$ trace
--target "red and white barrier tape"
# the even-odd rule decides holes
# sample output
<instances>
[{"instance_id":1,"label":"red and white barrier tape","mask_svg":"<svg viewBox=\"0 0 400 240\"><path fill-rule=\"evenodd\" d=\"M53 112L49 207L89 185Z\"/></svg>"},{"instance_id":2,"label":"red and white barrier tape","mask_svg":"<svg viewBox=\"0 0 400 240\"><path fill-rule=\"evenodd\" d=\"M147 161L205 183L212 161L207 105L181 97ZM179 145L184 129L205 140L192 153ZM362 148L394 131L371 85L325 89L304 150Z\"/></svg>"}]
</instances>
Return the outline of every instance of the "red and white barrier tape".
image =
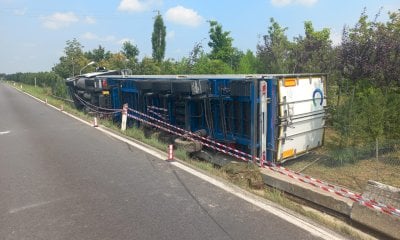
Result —
<instances>
[{"instance_id":1,"label":"red and white barrier tape","mask_svg":"<svg viewBox=\"0 0 400 240\"><path fill-rule=\"evenodd\" d=\"M161 114L149 109L148 112L155 115L156 116L164 120L166 120L166 117Z\"/></svg>"},{"instance_id":2,"label":"red and white barrier tape","mask_svg":"<svg viewBox=\"0 0 400 240\"><path fill-rule=\"evenodd\" d=\"M224 148L234 152L237 154L239 154L251 159L259 160L259 158L255 157L253 159L253 156L249 154L238 150L228 146L222 144L212 140L198 135L194 133L178 127L150 116L139 111L129 108L129 110L142 116L146 117L151 120L155 121L159 123L172 128L178 131L180 131L184 133L194 137L218 146L222 148ZM223 152L226 153L226 152L227 151Z\"/></svg>"},{"instance_id":3,"label":"red and white barrier tape","mask_svg":"<svg viewBox=\"0 0 400 240\"><path fill-rule=\"evenodd\" d=\"M152 109L160 111L168 112L168 109L156 107L157 106L147 106L148 109Z\"/></svg>"},{"instance_id":4,"label":"red and white barrier tape","mask_svg":"<svg viewBox=\"0 0 400 240\"><path fill-rule=\"evenodd\" d=\"M143 119L130 114L127 116L136 120L152 126L168 132L179 136L183 138L187 139L191 141L198 142L197 140L193 138L188 135L176 132L173 131L173 130L163 127L151 122L147 121ZM247 162L250 160L245 158L245 157L238 155L234 153L229 152L223 149L217 147L213 145L207 144L209 143L204 143L202 142L201 144L220 152L222 152L229 155Z\"/></svg>"},{"instance_id":5,"label":"red and white barrier tape","mask_svg":"<svg viewBox=\"0 0 400 240\"><path fill-rule=\"evenodd\" d=\"M356 197L347 193L344 193L328 187L326 186L320 185L307 179L302 178L291 173L282 171L278 168L273 167L271 166L267 166L267 168L271 170L299 181L321 189L328 192L333 193L340 196L348 198L363 205L376 210L381 211L388 214L393 215L400 217L400 210L386 205L384 204L378 203L375 201L363 198Z\"/></svg>"},{"instance_id":6,"label":"red and white barrier tape","mask_svg":"<svg viewBox=\"0 0 400 240\"><path fill-rule=\"evenodd\" d=\"M335 189L351 195L352 195L357 198L361 198L361 195L357 193L353 193L353 192L347 189L340 187L334 185L312 177L304 174L302 173L296 172L280 165L275 164L271 162L267 162L268 165L272 166L291 173L308 179L311 181L321 184L325 185L326 187L333 188Z\"/></svg>"},{"instance_id":7,"label":"red and white barrier tape","mask_svg":"<svg viewBox=\"0 0 400 240\"><path fill-rule=\"evenodd\" d=\"M375 206L384 208L396 213L396 215L400 215L400 210L395 208L395 207L377 202L377 201L365 198L360 194L359 193L355 193L345 188L336 186L332 184L323 181L304 174L296 172L292 170L288 169L276 164L268 162L267 164L271 166L291 173L307 179L310 181L320 184L324 185L325 186L320 186L320 188L326 187L331 189L331 192L334 192L335 194L343 196L349 198L353 200L356 199L356 201L362 203L360 202L370 203ZM308 183L312 185L314 184Z\"/></svg>"}]
</instances>

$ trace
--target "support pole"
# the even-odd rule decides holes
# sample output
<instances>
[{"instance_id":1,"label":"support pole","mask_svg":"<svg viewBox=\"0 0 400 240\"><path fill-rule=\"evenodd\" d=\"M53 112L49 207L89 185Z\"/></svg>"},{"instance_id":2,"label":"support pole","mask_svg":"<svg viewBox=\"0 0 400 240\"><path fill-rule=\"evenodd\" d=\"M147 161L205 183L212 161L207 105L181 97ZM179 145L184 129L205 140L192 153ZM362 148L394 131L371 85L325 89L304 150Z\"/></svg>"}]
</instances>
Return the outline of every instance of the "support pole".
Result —
<instances>
[{"instance_id":1,"label":"support pole","mask_svg":"<svg viewBox=\"0 0 400 240\"><path fill-rule=\"evenodd\" d=\"M121 131L126 131L127 115L128 109L128 105L127 103L123 105L122 113L121 126Z\"/></svg>"},{"instance_id":2,"label":"support pole","mask_svg":"<svg viewBox=\"0 0 400 240\"><path fill-rule=\"evenodd\" d=\"M168 147L168 159L165 161L170 162L174 161L173 145L171 143Z\"/></svg>"}]
</instances>

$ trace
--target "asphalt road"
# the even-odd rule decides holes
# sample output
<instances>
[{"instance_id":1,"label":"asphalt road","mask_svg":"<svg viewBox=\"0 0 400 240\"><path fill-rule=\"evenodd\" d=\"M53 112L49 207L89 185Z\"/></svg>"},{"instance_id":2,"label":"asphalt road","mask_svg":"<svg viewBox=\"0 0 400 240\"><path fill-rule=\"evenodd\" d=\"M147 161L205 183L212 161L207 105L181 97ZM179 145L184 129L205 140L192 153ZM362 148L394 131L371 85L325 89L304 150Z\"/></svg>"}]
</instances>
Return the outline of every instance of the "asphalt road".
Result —
<instances>
[{"instance_id":1,"label":"asphalt road","mask_svg":"<svg viewBox=\"0 0 400 240\"><path fill-rule=\"evenodd\" d=\"M205 239L318 239L308 232L245 201L167 163L150 155L112 138L29 97L0 82L0 239L32 240L41 239L57 240L62 239Z\"/></svg>"}]
</instances>

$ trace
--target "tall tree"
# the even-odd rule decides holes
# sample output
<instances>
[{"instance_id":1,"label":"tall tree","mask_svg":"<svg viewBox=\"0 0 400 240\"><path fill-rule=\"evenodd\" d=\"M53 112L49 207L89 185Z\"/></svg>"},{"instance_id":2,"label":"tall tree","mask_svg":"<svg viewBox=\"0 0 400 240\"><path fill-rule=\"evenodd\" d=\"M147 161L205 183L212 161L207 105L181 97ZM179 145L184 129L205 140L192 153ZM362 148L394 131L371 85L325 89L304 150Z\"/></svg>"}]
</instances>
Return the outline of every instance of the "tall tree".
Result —
<instances>
[{"instance_id":1,"label":"tall tree","mask_svg":"<svg viewBox=\"0 0 400 240\"><path fill-rule=\"evenodd\" d=\"M153 59L160 63L164 58L165 56L166 43L165 39L166 37L166 28L163 21L161 14L158 13L156 17L155 18L153 29L152 38L151 37L152 45L152 51L153 49L152 55Z\"/></svg>"},{"instance_id":2,"label":"tall tree","mask_svg":"<svg viewBox=\"0 0 400 240\"><path fill-rule=\"evenodd\" d=\"M258 72L271 73L289 73L293 71L293 60L291 57L291 53L292 43L288 39L285 33L287 29L280 26L272 17L270 20L270 25L268 29L268 34L263 36L263 43L257 45L257 56L260 60L261 64L260 63L261 68Z\"/></svg>"},{"instance_id":3,"label":"tall tree","mask_svg":"<svg viewBox=\"0 0 400 240\"><path fill-rule=\"evenodd\" d=\"M331 72L333 63L332 56L333 56L332 47L332 43L330 39L330 30L327 28L323 28L322 30L318 31L315 30L311 21L306 21L304 24L305 33L305 37L300 36L295 39L296 41L294 46L293 44L293 57L296 61L294 67L293 72L301 73L302 72Z\"/></svg>"},{"instance_id":4,"label":"tall tree","mask_svg":"<svg viewBox=\"0 0 400 240\"><path fill-rule=\"evenodd\" d=\"M71 76L75 76L79 71L88 61L83 52L83 47L80 42L76 39L74 38L73 40L69 40L66 42L66 46L64 50L65 55L60 57L60 62L52 68L53 71L57 73L60 77L66 78Z\"/></svg>"},{"instance_id":5,"label":"tall tree","mask_svg":"<svg viewBox=\"0 0 400 240\"><path fill-rule=\"evenodd\" d=\"M397 12L389 13L389 21L385 23L377 22L378 13L374 21L369 21L367 16L364 11L361 15L357 24L352 28L345 29L343 36L343 40L341 48L341 62L344 76L355 82L363 78L368 78L373 85L378 86L390 87L395 85L400 86L400 81L398 77L400 73L399 67L400 59L400 29L400 9Z\"/></svg>"},{"instance_id":6,"label":"tall tree","mask_svg":"<svg viewBox=\"0 0 400 240\"><path fill-rule=\"evenodd\" d=\"M211 48L211 52L209 55L210 59L215 60L220 60L229 65L233 66L233 61L235 50L232 46L233 39L230 35L230 31L223 31L222 25L215 21L209 21L210 27L209 34L210 40L207 45Z\"/></svg>"}]
</instances>

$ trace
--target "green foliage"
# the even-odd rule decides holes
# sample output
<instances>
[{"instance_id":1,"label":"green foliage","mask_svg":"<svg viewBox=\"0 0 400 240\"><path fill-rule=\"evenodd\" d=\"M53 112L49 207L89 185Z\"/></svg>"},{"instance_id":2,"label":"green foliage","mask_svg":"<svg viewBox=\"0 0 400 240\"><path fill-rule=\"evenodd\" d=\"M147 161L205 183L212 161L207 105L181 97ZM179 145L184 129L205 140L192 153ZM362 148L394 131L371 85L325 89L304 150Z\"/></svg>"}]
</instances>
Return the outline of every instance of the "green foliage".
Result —
<instances>
[{"instance_id":1,"label":"green foliage","mask_svg":"<svg viewBox=\"0 0 400 240\"><path fill-rule=\"evenodd\" d=\"M389 21L385 23L375 21L369 21L367 16L364 11L361 15L356 25L352 28L348 28L344 29L343 40L340 50L340 62L343 75L354 82L356 82L360 79L368 79L374 87L385 87L400 86L400 81L398 77L400 73L400 68L398 68L400 61L400 9L397 12L389 13Z\"/></svg>"},{"instance_id":2,"label":"green foliage","mask_svg":"<svg viewBox=\"0 0 400 240\"><path fill-rule=\"evenodd\" d=\"M126 58L135 63L138 61L137 57L138 57L140 52L137 46L132 44L130 41L127 41L123 43L122 52L126 57Z\"/></svg>"},{"instance_id":3,"label":"green foliage","mask_svg":"<svg viewBox=\"0 0 400 240\"><path fill-rule=\"evenodd\" d=\"M63 78L74 76L78 74L79 74L79 70L86 65L89 61L84 55L83 51L83 47L79 42L78 40L74 38L73 40L69 40L66 42L66 46L64 49L65 56L60 57L60 62L53 67L52 71L53 71Z\"/></svg>"},{"instance_id":4,"label":"green foliage","mask_svg":"<svg viewBox=\"0 0 400 240\"><path fill-rule=\"evenodd\" d=\"M165 42L166 34L166 28L163 21L162 17L159 13L155 18L151 40L152 44L152 50L153 50L152 54L153 60L154 58L157 62L161 62L164 58L165 56L166 40Z\"/></svg>"},{"instance_id":5,"label":"green foliage","mask_svg":"<svg viewBox=\"0 0 400 240\"><path fill-rule=\"evenodd\" d=\"M207 56L203 55L193 67L193 69L192 73L195 74L229 74L234 73L234 72L230 66L221 60L218 59L216 60L209 59Z\"/></svg>"},{"instance_id":6,"label":"green foliage","mask_svg":"<svg viewBox=\"0 0 400 240\"><path fill-rule=\"evenodd\" d=\"M400 91L395 89L391 89L393 90L385 90L385 96L386 102L384 118L385 120L383 124L384 124L384 129L385 137L388 139L400 139L400 115L399 111L400 105Z\"/></svg>"},{"instance_id":7,"label":"green foliage","mask_svg":"<svg viewBox=\"0 0 400 240\"><path fill-rule=\"evenodd\" d=\"M112 53L109 59L105 64L104 66L108 69L116 69L120 70L121 69L125 69L127 66L128 62L124 54L120 53L114 53L113 55Z\"/></svg>"},{"instance_id":8,"label":"green foliage","mask_svg":"<svg viewBox=\"0 0 400 240\"><path fill-rule=\"evenodd\" d=\"M337 147L352 146L358 146L368 144L376 140L393 139L399 139L400 135L399 118L399 112L398 107L400 103L400 94L396 89L388 90L383 90L370 85L368 80L360 80L357 85L353 86L351 90L346 93L347 96L342 97L337 107L333 112L333 126L339 134L339 139L337 142Z\"/></svg>"},{"instance_id":9,"label":"green foliage","mask_svg":"<svg viewBox=\"0 0 400 240\"><path fill-rule=\"evenodd\" d=\"M106 51L105 48L100 45L99 45L97 49L92 49L94 50L90 51L84 53L85 57L89 60L94 61L97 63L102 63L100 62L106 61L111 57L111 53L110 51Z\"/></svg>"},{"instance_id":10,"label":"green foliage","mask_svg":"<svg viewBox=\"0 0 400 240\"><path fill-rule=\"evenodd\" d=\"M333 61L332 43L330 39L330 29L325 28L320 31L315 31L311 21L306 21L304 24L305 33L305 37L300 36L295 39L295 43L293 45L293 56L296 60L294 67L294 72L331 72L334 65L332 65Z\"/></svg>"},{"instance_id":11,"label":"green foliage","mask_svg":"<svg viewBox=\"0 0 400 240\"><path fill-rule=\"evenodd\" d=\"M243 55L243 53L237 49L232 46L233 39L230 35L230 31L223 31L222 25L215 21L209 21L210 27L209 34L210 40L207 45L211 48L211 52L208 57L212 60L219 60L231 66L231 68L236 69L239 64L240 59Z\"/></svg>"},{"instance_id":12,"label":"green foliage","mask_svg":"<svg viewBox=\"0 0 400 240\"><path fill-rule=\"evenodd\" d=\"M270 20L270 25L268 29L268 34L263 36L263 43L257 44L257 55L261 63L260 65L261 69L258 70L258 72L267 73L288 73L292 72L293 68L293 60L291 54L292 43L288 39L285 33L287 29L280 26L272 17Z\"/></svg>"},{"instance_id":13,"label":"green foliage","mask_svg":"<svg viewBox=\"0 0 400 240\"><path fill-rule=\"evenodd\" d=\"M35 78L36 80L36 85L39 87L44 87L42 88L50 87L51 89L52 94L53 94L60 97L66 97L67 93L66 86L63 79L58 75L54 72L39 72L37 73L19 73L7 75L6 78L9 80L17 82L31 85L35 85Z\"/></svg>"},{"instance_id":14,"label":"green foliage","mask_svg":"<svg viewBox=\"0 0 400 240\"><path fill-rule=\"evenodd\" d=\"M153 59L145 57L142 61L139 66L139 74L150 75L154 75L161 74L161 70L158 64Z\"/></svg>"},{"instance_id":15,"label":"green foliage","mask_svg":"<svg viewBox=\"0 0 400 240\"><path fill-rule=\"evenodd\" d=\"M237 73L244 74L252 74L257 73L257 69L259 68L259 63L258 59L254 55L252 51L248 50L247 50L246 54L240 58L239 67L238 65Z\"/></svg>"}]
</instances>

